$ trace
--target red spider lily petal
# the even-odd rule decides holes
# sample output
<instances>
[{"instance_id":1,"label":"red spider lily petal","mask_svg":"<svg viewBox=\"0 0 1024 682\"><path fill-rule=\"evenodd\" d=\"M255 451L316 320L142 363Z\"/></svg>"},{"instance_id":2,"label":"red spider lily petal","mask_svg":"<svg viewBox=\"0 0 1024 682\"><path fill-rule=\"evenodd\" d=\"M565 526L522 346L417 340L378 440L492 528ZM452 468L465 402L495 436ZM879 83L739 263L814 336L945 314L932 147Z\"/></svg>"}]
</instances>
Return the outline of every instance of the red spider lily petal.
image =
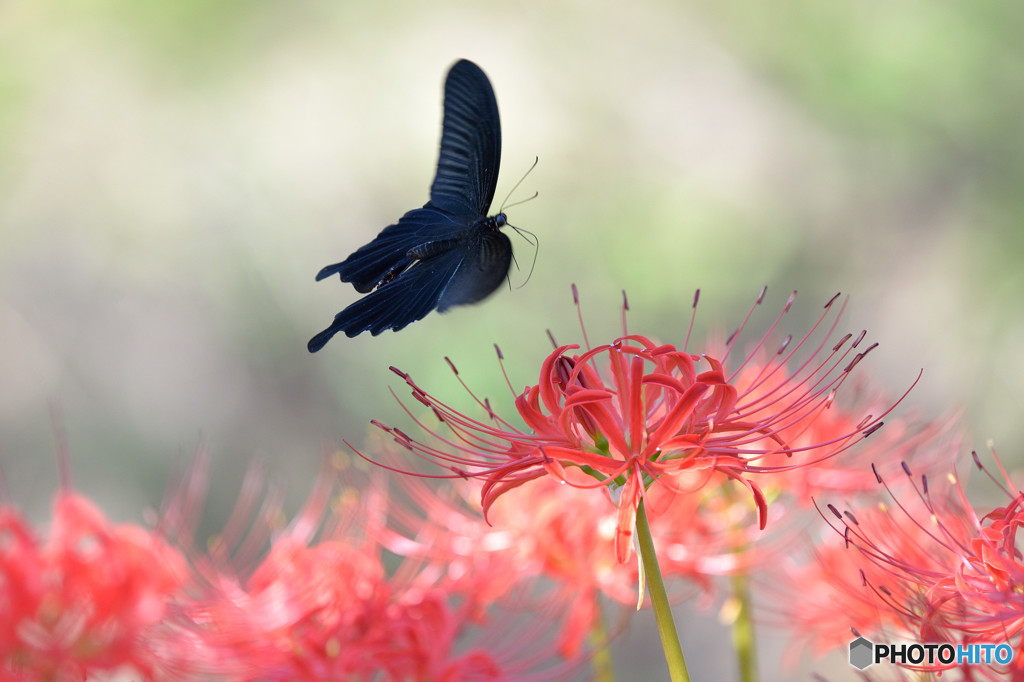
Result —
<instances>
[{"instance_id":1,"label":"red spider lily petal","mask_svg":"<svg viewBox=\"0 0 1024 682\"><path fill-rule=\"evenodd\" d=\"M0 515L0 662L4 669L18 671L22 679L82 678L128 666L148 677L161 667L166 649L174 643L161 640L157 633L160 622L187 575L184 560L155 535L135 525L111 525L91 502L73 494L62 494L56 499L49 539L41 542L15 511L7 507Z\"/></svg>"},{"instance_id":2,"label":"red spider lily petal","mask_svg":"<svg viewBox=\"0 0 1024 682\"><path fill-rule=\"evenodd\" d=\"M661 423L650 436L649 443L647 450L655 449L655 452L669 437L676 437L679 430L683 429L697 407L699 401L710 388L707 384L699 383L687 388L678 399L666 415L661 419Z\"/></svg>"},{"instance_id":3,"label":"red spider lily petal","mask_svg":"<svg viewBox=\"0 0 1024 682\"><path fill-rule=\"evenodd\" d=\"M45 589L43 582L45 561L37 546L37 541L29 525L15 509L3 506L0 510L0 575L2 579L0 596L0 651L15 652L19 646L18 625L24 618L32 617L37 611Z\"/></svg>"},{"instance_id":4,"label":"red spider lily petal","mask_svg":"<svg viewBox=\"0 0 1024 682\"><path fill-rule=\"evenodd\" d=\"M767 500L760 488L756 483L745 478L738 473L734 473L727 468L721 469L725 474L744 485L751 493L753 497L757 511L759 529L764 530L767 524L768 508Z\"/></svg>"},{"instance_id":5,"label":"red spider lily petal","mask_svg":"<svg viewBox=\"0 0 1024 682\"><path fill-rule=\"evenodd\" d=\"M519 487L527 482L539 478L545 474L544 470L535 469L523 473L515 477L507 476L500 478L487 479L481 492L481 503L483 516L487 520L489 511L493 503L504 493Z\"/></svg>"},{"instance_id":6,"label":"red spider lily petal","mask_svg":"<svg viewBox=\"0 0 1024 682\"><path fill-rule=\"evenodd\" d=\"M636 524L636 516L641 496L642 489L637 476L630 476L620 493L617 518L616 531L614 545L616 558L619 563L625 562L630 554L634 529Z\"/></svg>"}]
</instances>

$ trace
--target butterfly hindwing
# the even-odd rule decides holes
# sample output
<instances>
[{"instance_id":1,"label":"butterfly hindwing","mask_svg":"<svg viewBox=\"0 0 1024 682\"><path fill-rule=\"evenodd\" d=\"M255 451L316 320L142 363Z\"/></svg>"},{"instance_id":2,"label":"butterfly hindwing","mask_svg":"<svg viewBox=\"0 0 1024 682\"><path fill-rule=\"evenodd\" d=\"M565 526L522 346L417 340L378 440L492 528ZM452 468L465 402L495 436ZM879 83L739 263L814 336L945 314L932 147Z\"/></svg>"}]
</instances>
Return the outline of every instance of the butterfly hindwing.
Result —
<instances>
[{"instance_id":1,"label":"butterfly hindwing","mask_svg":"<svg viewBox=\"0 0 1024 682\"><path fill-rule=\"evenodd\" d=\"M482 300L492 293L506 278L512 259L512 243L506 235L496 230L489 230L479 232L454 273L438 302L437 308L439 312L445 312L450 306L472 303Z\"/></svg>"},{"instance_id":2,"label":"butterfly hindwing","mask_svg":"<svg viewBox=\"0 0 1024 682\"><path fill-rule=\"evenodd\" d=\"M368 330L374 337L387 329L398 331L413 322L420 320L435 308L462 262L462 253L457 250L448 250L424 260L418 260L406 270L374 291L352 303L338 314L328 328L311 339L308 345L309 352L317 352L337 333L342 332L351 338Z\"/></svg>"},{"instance_id":3,"label":"butterfly hindwing","mask_svg":"<svg viewBox=\"0 0 1024 682\"><path fill-rule=\"evenodd\" d=\"M459 228L449 216L429 206L407 212L398 222L386 228L372 241L351 254L345 261L323 268L316 277L317 282L336 273L343 282L350 282L359 293L371 292L385 279L398 275L414 261L407 255L409 251L426 242L439 238Z\"/></svg>"}]
</instances>

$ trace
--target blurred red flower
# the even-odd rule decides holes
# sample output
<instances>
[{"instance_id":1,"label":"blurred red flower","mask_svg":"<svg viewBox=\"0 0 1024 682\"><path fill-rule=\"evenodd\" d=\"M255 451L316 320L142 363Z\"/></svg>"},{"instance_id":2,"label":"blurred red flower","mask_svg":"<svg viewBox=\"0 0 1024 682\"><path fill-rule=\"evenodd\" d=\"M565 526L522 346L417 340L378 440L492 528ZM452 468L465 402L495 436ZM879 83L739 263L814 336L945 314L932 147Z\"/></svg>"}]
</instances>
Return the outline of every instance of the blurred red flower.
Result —
<instances>
[{"instance_id":1,"label":"blurred red flower","mask_svg":"<svg viewBox=\"0 0 1024 682\"><path fill-rule=\"evenodd\" d=\"M206 674L230 680L297 680L356 679L457 681L507 679L513 674L527 680L536 667L559 666L553 646L536 646L537 635L547 625L538 617L520 626L510 626L504 614L493 612L495 599L523 578L514 563L484 566L468 562L456 550L465 539L456 530L430 525L409 509L406 500L390 498L374 487L339 490L337 468L325 465L302 511L285 528L275 528L283 517L274 496L268 496L257 513L260 485L245 484L234 513L224 533L213 541L211 551L190 551L197 573L195 596L181 609L182 628L196 633L216 663ZM195 494L186 492L168 508L165 525L187 538L190 532L177 524L186 507L194 518ZM397 534L384 532L396 517L409 524L411 537L432 538L430 554L414 551L412 539L402 545ZM267 556L250 564L246 547L257 546L269 543ZM461 569L447 574L440 568L454 565Z\"/></svg>"},{"instance_id":2,"label":"blurred red flower","mask_svg":"<svg viewBox=\"0 0 1024 682\"><path fill-rule=\"evenodd\" d=\"M46 539L39 538L30 525L13 506L0 506L0 671L21 680L83 679L124 668L148 677L158 674L170 654L168 640L161 635L161 621L168 615L168 605L189 576L184 558L157 535L133 524L114 525L90 502L79 495L60 493L53 506L53 519Z\"/></svg>"},{"instance_id":3,"label":"blurred red flower","mask_svg":"<svg viewBox=\"0 0 1024 682\"><path fill-rule=\"evenodd\" d=\"M1024 561L1015 536L1024 521L1024 494L1013 483L993 452L1002 479L989 475L1007 497L1004 506L980 512L968 501L960 478L953 472L934 485L925 474L916 480L909 466L904 463L905 485L897 488L878 476L896 505L841 513L831 504L827 516L857 559L847 557L847 564L861 567L855 580L850 569L845 570L846 579L832 577L835 594L846 594L843 603L859 602L876 614L876 621L852 623L867 637L886 624L916 641L976 644L1010 644L1017 648L1012 667L1015 675L1022 675L1024 660L1021 638L1024 631ZM976 672L1002 679L1003 670L983 665ZM976 453L971 453L978 468L987 472ZM934 665L929 671L954 666Z\"/></svg>"}]
</instances>

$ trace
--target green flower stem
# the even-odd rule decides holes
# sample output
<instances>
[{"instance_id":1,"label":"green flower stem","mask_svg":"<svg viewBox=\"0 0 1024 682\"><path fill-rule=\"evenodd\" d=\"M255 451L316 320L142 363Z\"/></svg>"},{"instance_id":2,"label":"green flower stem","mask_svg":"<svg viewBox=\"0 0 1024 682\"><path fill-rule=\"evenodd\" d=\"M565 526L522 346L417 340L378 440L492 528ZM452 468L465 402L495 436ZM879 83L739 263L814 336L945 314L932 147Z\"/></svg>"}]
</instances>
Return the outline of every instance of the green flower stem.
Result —
<instances>
[{"instance_id":1,"label":"green flower stem","mask_svg":"<svg viewBox=\"0 0 1024 682\"><path fill-rule=\"evenodd\" d=\"M668 666L672 682L689 682L689 676L673 619L663 578L659 567L643 501L637 507L636 528L642 561L664 652Z\"/></svg>"},{"instance_id":2,"label":"green flower stem","mask_svg":"<svg viewBox=\"0 0 1024 682\"><path fill-rule=\"evenodd\" d=\"M598 618L590 633L590 640L594 653L590 663L595 682L615 682L614 667L609 647L608 636L605 626L603 614L599 613Z\"/></svg>"},{"instance_id":3,"label":"green flower stem","mask_svg":"<svg viewBox=\"0 0 1024 682\"><path fill-rule=\"evenodd\" d=\"M741 682L756 682L755 645L754 629L751 614L751 597L748 582L745 575L737 575L732 578L733 597L736 601L738 607L732 626L732 641L736 652Z\"/></svg>"}]
</instances>

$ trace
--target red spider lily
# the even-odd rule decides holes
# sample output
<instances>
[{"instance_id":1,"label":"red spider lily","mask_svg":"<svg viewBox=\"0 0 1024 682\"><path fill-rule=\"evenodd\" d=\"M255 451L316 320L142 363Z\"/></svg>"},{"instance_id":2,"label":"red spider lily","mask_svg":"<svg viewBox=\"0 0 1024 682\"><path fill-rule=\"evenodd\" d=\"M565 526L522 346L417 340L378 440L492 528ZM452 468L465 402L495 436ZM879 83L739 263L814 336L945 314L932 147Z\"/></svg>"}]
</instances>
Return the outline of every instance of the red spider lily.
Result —
<instances>
[{"instance_id":1,"label":"red spider lily","mask_svg":"<svg viewBox=\"0 0 1024 682\"><path fill-rule=\"evenodd\" d=\"M785 559L780 565L774 566L773 581L766 586L766 594L773 605L769 610L773 613L765 619L789 630L793 636L789 652L791 664L803 650L823 655L828 651L842 650L852 638L851 631L882 641L886 638L899 639L909 636L900 614L886 606L866 585L886 585L890 598L904 604L907 610L919 609L924 600L920 587L911 583L892 584L887 568L867 561L854 561L842 537L830 536L814 548L812 560L804 564ZM893 555L925 567L932 561L923 535L894 528L889 508L882 506L859 510L856 517L861 527L886 536Z\"/></svg>"},{"instance_id":2,"label":"red spider lily","mask_svg":"<svg viewBox=\"0 0 1024 682\"><path fill-rule=\"evenodd\" d=\"M950 474L943 490L931 490L926 475L916 482L907 464L902 465L914 495L905 497L894 492L880 475L878 480L894 499L898 512L883 506L877 520L869 520L863 512L842 514L830 504L829 509L843 524L834 526L859 553L865 566L859 585L846 585L847 591L859 591L858 598L870 601L892 621L898 621L917 641L991 644L1016 643L1014 674L1019 676L1024 668L1024 650L1020 641L1024 626L1024 561L1016 542L1016 531L1024 522L1024 493L1015 487L996 456L1003 483L989 474L1007 496L1007 504L980 515L968 502L959 477ZM972 453L976 466L987 473L976 453Z\"/></svg>"},{"instance_id":3,"label":"red spider lily","mask_svg":"<svg viewBox=\"0 0 1024 682\"><path fill-rule=\"evenodd\" d=\"M279 495L263 495L262 471L251 469L233 513L223 532L200 551L192 539L206 493L205 456L200 452L189 475L164 505L156 533L131 525L114 526L85 498L65 493L57 497L49 538L41 542L15 509L0 505L0 679L39 680L91 679L100 674L124 673L149 680L221 680L428 679L436 681L518 679L564 676L574 664L555 660L553 646L537 647L538 626L532 622L509 625L489 608L496 571L463 574L458 582L439 580L432 564L416 559L404 561L393 571L386 570L385 550L362 526L374 512L372 494L360 505L358 495L338 495L336 470L325 466L303 510L283 529ZM481 626L503 625L493 634ZM514 574L513 563L503 573Z\"/></svg>"},{"instance_id":4,"label":"red spider lily","mask_svg":"<svg viewBox=\"0 0 1024 682\"><path fill-rule=\"evenodd\" d=\"M516 608L557 615L563 624L558 633L559 652L566 658L577 658L585 642L602 629L602 595L621 605L635 606L637 599L638 566L632 562L618 563L613 550L617 509L607 498L588 489L567 486L552 477L542 478L493 504L490 514L491 526L481 519L478 506L471 503L480 486L465 484L445 494L413 476L392 479L394 504L374 505L388 510L386 525L368 517L369 532L392 552L433 566L420 572L421 577L433 575L436 583L456 587L483 574L488 577L486 584L474 589L491 603L502 603L508 593ZM652 533L662 552L662 574L694 582L703 594L711 592L713 576L743 573L772 550L762 542L755 544L749 521L751 507L745 499L711 485L700 495L679 496L664 486L656 486L647 493L652 508L659 510L652 520ZM539 577L548 588L540 595L524 595L519 588L527 577ZM392 462L392 452L373 446L378 461Z\"/></svg>"},{"instance_id":5,"label":"red spider lily","mask_svg":"<svg viewBox=\"0 0 1024 682\"><path fill-rule=\"evenodd\" d=\"M397 505L406 511L388 515L399 522L371 530L390 551L435 566L439 583L456 586L484 575L488 579L475 592L484 594L492 606L511 592L510 609L562 617L557 637L559 652L568 659L578 658L587 639L593 635L600 618L599 596L603 591L625 602L635 601L635 569L615 562L609 541L614 531L614 508L606 499L575 489L555 490L559 485L555 480L542 480L522 491L516 506L499 504L492 509L493 527L484 522L469 500L479 487L466 485L457 499L442 495L413 478L403 478L398 485L402 497L418 506L422 517L407 504ZM522 584L533 584L538 577L551 587L540 594L523 594ZM519 512L522 504L532 510L528 516Z\"/></svg>"},{"instance_id":6,"label":"red spider lily","mask_svg":"<svg viewBox=\"0 0 1024 682\"><path fill-rule=\"evenodd\" d=\"M547 664L540 653L553 654L553 648L534 647L526 657L521 657L526 636L537 636L535 625L524 626L529 633L505 629L500 640L491 641L486 632L473 637L486 624L493 573L466 574L458 581L442 580L432 564L418 558L402 560L394 571L387 570L383 547L371 530L395 511L370 490L363 499L353 491L338 497L336 470L326 466L304 508L286 528L275 531L266 521L282 518L274 496L258 504L261 477L257 471L247 482L224 533L215 540L212 553L189 552L201 581L193 590L197 595L180 609L179 626L197 634L216 662L206 674L231 680L424 679L443 681L507 679L512 672L528 680L536 668ZM189 538L202 494L202 475L193 473L165 511L163 525L181 539ZM251 564L250 547L270 544L268 556ZM514 564L503 572L513 573Z\"/></svg>"},{"instance_id":7,"label":"red spider lily","mask_svg":"<svg viewBox=\"0 0 1024 682\"><path fill-rule=\"evenodd\" d=\"M112 525L92 503L77 495L62 492L55 501L51 526L47 539L42 541L14 508L0 507L0 673L21 680L83 679L125 668L150 678L159 673L176 645L162 635L161 623L188 574L184 559L158 536L136 525Z\"/></svg>"},{"instance_id":8,"label":"red spider lily","mask_svg":"<svg viewBox=\"0 0 1024 682\"><path fill-rule=\"evenodd\" d=\"M739 495L727 476L718 473L709 481L701 474L691 474L689 485L683 485L684 477L676 477L674 486L654 486L645 493L651 514L651 532L659 549L659 566L666 577L682 577L697 584L709 598L713 587L711 577L744 575L776 554L785 543L785 535L780 533L767 542L758 524L752 522L758 511ZM678 490L696 488L698 483L702 485L699 494L681 495ZM778 516L774 506L768 511L773 519Z\"/></svg>"},{"instance_id":9,"label":"red spider lily","mask_svg":"<svg viewBox=\"0 0 1024 682\"><path fill-rule=\"evenodd\" d=\"M614 543L617 562L624 562L629 555L638 504L655 482L680 494L691 494L720 475L746 486L757 506L760 529L767 523L767 499L750 475L782 472L819 463L841 452L879 428L891 407L876 415L866 415L844 432L819 442L803 443L800 439L834 400L835 392L873 345L862 351L856 350L865 335L846 335L829 345L839 317L815 340L834 307L834 297L810 331L795 343L785 338L772 358L749 375L753 355L728 371L725 366L750 312L731 339L722 355L696 354L633 333L577 354L575 345L559 346L542 364L539 381L516 396L516 408L526 428L515 427L487 408L490 424L470 418L430 395L406 374L392 368L412 389L413 398L430 408L454 435L447 437L425 427L440 444L416 440L399 430L374 421L404 447L453 471L441 477L473 477L483 479L482 505L485 516L498 496L546 474L577 488L605 488L616 502L618 511ZM792 296L764 338L755 345L753 354L759 354L794 301ZM799 460L777 462L778 455Z\"/></svg>"},{"instance_id":10,"label":"red spider lily","mask_svg":"<svg viewBox=\"0 0 1024 682\"><path fill-rule=\"evenodd\" d=\"M220 654L234 680L411 679L453 680L474 679L502 679L501 669L488 653L476 649L459 655L454 649L468 619L465 610L451 603L452 595L443 589L403 589L402 584L389 580L379 556L370 544L359 547L336 541L324 541L312 546L282 537L248 580L236 585L221 584L221 596L203 608L197 620L206 626L208 643Z\"/></svg>"},{"instance_id":11,"label":"red spider lily","mask_svg":"<svg viewBox=\"0 0 1024 682\"><path fill-rule=\"evenodd\" d=\"M962 437L958 429L958 416L953 412L936 419L926 420L917 415L902 416L886 422L885 428L839 457L817 462L814 466L796 467L767 476L751 475L765 489L787 497L799 506L810 506L812 498L837 493L852 495L877 492L877 480L871 469L872 462L887 473L898 468L901 461L913 462L916 467L927 468L948 460L949 453L955 452ZM878 414L888 410L893 401L881 391L867 388L855 381L843 404L835 403L799 434L783 433L788 442L798 447L840 438L854 430L865 414ZM816 457L814 450L806 450L787 457L784 453L765 459L766 463L792 464Z\"/></svg>"},{"instance_id":12,"label":"red spider lily","mask_svg":"<svg viewBox=\"0 0 1024 682\"><path fill-rule=\"evenodd\" d=\"M791 645L787 649L788 663L795 664L802 651L823 653L846 647L851 638L851 630L879 635L888 632L906 633L899 616L879 603L872 592L861 588L865 581L886 583L887 569L868 562L854 562L842 539L830 532L817 544L804 533L791 533L776 549L770 561L762 561L763 552L758 552L757 574L752 578L765 598L760 619L792 633ZM875 501L879 485L871 463L877 460L880 472L900 470L900 462L912 462L925 468L948 460L958 449L962 439L955 414L928 421L916 417L903 417L887 422L886 428L842 456L815 465L765 477L766 494L775 496L771 509L794 522L800 517L791 513L823 494L858 496ZM813 443L848 431L857 414L879 410L889 402L876 391L855 386L853 408L835 403L801 437ZM925 538L909 533L893 533L891 516L886 507L861 507L857 513L859 523L890 539L892 554L928 561ZM918 598L916 590L901 597L907 604Z\"/></svg>"},{"instance_id":13,"label":"red spider lily","mask_svg":"<svg viewBox=\"0 0 1024 682\"><path fill-rule=\"evenodd\" d=\"M539 620L561 621L556 636L559 655L571 661L578 660L588 639L593 637L600 613L597 601L602 590L625 595L628 602L636 574L628 566L617 565L611 555L610 534L601 531L614 529L614 509L606 499L573 489L562 491L575 497L568 505L542 480L522 493L533 496L523 500L533 511L526 517L510 506L498 505L493 509L494 527L482 521L478 502L479 486L460 480L461 485L439 488L414 477L378 478L363 491L365 532L390 552L403 558L403 565L416 567L414 572L402 575L407 583L423 588L440 588L465 596L464 604L481 617L497 606L511 613L527 613ZM383 442L371 445L382 462L395 459L394 448Z\"/></svg>"}]
</instances>

